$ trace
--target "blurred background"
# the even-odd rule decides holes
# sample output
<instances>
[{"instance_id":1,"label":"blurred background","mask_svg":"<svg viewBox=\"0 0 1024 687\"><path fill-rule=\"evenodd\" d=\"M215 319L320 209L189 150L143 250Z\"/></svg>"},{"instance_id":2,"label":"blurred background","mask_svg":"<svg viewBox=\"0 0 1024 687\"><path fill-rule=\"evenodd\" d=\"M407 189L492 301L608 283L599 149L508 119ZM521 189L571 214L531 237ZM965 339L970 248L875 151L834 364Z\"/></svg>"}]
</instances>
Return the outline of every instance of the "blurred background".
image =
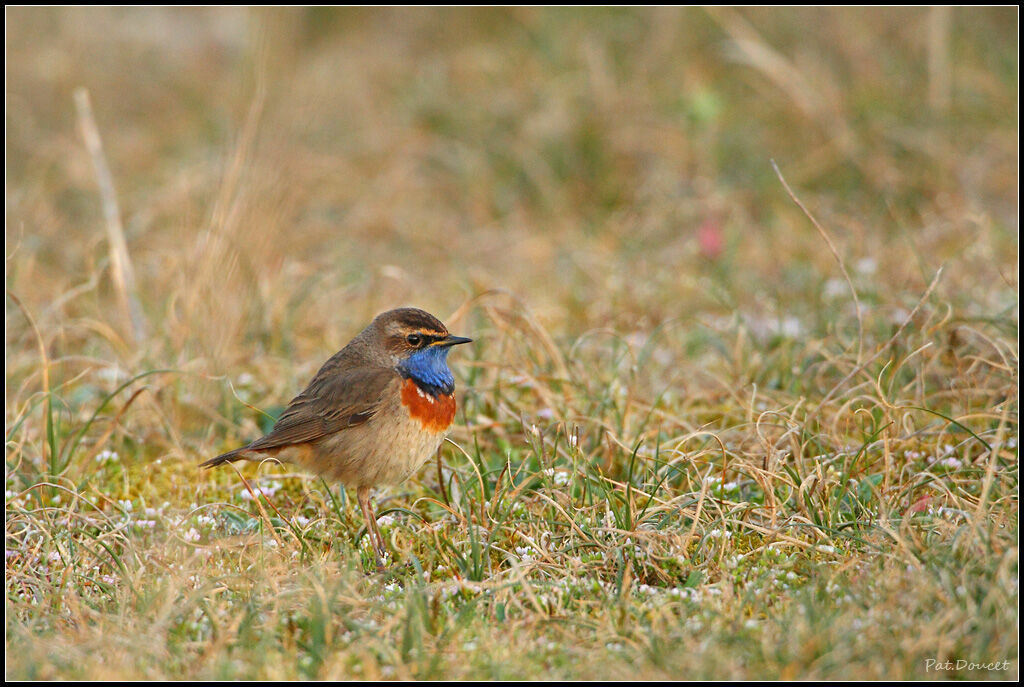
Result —
<instances>
[{"instance_id":1,"label":"blurred background","mask_svg":"<svg viewBox=\"0 0 1024 687\"><path fill-rule=\"evenodd\" d=\"M1019 8L17 8L6 8L6 552L8 677L16 679L454 679L821 678L920 679L928 660L1004 661L1017 653L1018 222ZM475 342L451 355L460 406L449 445L403 486L376 495L396 561L422 561L430 589L408 567L386 586L374 575L359 512L339 487L268 464L200 473L197 463L259 436L319 366L380 312L403 304L426 308ZM265 499L240 484L248 474Z\"/></svg>"},{"instance_id":2,"label":"blurred background","mask_svg":"<svg viewBox=\"0 0 1024 687\"><path fill-rule=\"evenodd\" d=\"M858 293L869 336L888 337L917 303L941 265L945 268L933 298L960 318L1017 322L1017 9L1007 8L636 9L38 8L7 9L7 289L33 318L52 358L63 358L67 377L95 363L135 369L166 367L216 375L246 370L286 376L268 395L288 393L379 311L407 303L429 309L470 335L462 317L480 307L523 312L560 342L599 328L641 338L665 323L677 325L662 364L703 355L707 329L740 328L756 341L837 336L845 346L857 336L856 306L830 247L775 174L772 161L831 238ZM90 116L102 141L135 285L119 286L96 166L82 133ZM24 313L7 303L8 390L39 388L38 344ZM75 91L87 93L92 115L76 108Z\"/></svg>"}]
</instances>

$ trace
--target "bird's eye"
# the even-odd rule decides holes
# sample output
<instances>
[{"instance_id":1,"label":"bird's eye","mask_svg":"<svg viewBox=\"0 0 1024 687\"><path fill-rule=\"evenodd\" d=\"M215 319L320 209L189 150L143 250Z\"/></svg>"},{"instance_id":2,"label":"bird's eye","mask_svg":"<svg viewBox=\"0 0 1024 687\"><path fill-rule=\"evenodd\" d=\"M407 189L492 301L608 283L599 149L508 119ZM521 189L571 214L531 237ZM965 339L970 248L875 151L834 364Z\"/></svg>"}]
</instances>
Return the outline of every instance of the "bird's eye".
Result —
<instances>
[{"instance_id":1,"label":"bird's eye","mask_svg":"<svg viewBox=\"0 0 1024 687\"><path fill-rule=\"evenodd\" d=\"M407 341L411 346L418 347L422 342L422 337L418 334L411 334L407 336Z\"/></svg>"}]
</instances>

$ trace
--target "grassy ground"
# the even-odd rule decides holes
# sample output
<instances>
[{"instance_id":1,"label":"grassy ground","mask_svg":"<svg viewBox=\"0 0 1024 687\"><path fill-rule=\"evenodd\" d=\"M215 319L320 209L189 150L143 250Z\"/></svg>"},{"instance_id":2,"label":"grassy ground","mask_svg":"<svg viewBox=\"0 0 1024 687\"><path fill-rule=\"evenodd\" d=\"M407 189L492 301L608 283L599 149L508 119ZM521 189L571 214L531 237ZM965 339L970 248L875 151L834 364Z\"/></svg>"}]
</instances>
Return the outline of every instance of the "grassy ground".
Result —
<instances>
[{"instance_id":1,"label":"grassy ground","mask_svg":"<svg viewBox=\"0 0 1024 687\"><path fill-rule=\"evenodd\" d=\"M6 425L5 556L7 677L16 679L425 678L445 679L832 678L1016 678L1018 674L1018 12L1007 9L300 10L19 8L7 10ZM326 359L380 311L407 303L428 309L477 342L452 355L460 406L450 443L408 483L376 494L383 529L395 562L377 575L352 493L281 465L199 472L196 463L257 436ZM112 199L122 220L128 263L108 237ZM90 153L82 136L93 121L103 149ZM108 164L114 192L98 183L97 160Z\"/></svg>"}]
</instances>

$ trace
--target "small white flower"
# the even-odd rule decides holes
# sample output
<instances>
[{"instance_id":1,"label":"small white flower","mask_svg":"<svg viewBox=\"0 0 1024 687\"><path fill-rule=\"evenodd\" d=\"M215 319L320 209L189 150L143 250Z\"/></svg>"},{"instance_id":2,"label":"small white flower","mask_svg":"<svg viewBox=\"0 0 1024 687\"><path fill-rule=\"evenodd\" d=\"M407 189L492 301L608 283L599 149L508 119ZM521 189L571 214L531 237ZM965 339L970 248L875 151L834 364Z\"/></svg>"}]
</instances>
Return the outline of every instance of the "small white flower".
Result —
<instances>
[{"instance_id":1,"label":"small white flower","mask_svg":"<svg viewBox=\"0 0 1024 687\"><path fill-rule=\"evenodd\" d=\"M553 468L542 470L542 473L553 481L555 485L562 486L568 483L570 478L569 472L559 471Z\"/></svg>"},{"instance_id":2,"label":"small white flower","mask_svg":"<svg viewBox=\"0 0 1024 687\"><path fill-rule=\"evenodd\" d=\"M785 336L794 338L802 335L804 328L800 320L793 316L786 316L780 326L780 333Z\"/></svg>"},{"instance_id":3,"label":"small white flower","mask_svg":"<svg viewBox=\"0 0 1024 687\"><path fill-rule=\"evenodd\" d=\"M110 450L104 450L96 455L95 460L98 463L113 462L117 462L119 459L118 453L114 451Z\"/></svg>"},{"instance_id":4,"label":"small white flower","mask_svg":"<svg viewBox=\"0 0 1024 687\"><path fill-rule=\"evenodd\" d=\"M531 562L535 560L536 552L530 546L522 547L516 546L515 551L522 562Z\"/></svg>"},{"instance_id":5,"label":"small white flower","mask_svg":"<svg viewBox=\"0 0 1024 687\"><path fill-rule=\"evenodd\" d=\"M844 280L837 278L833 278L826 281L823 288L823 292L826 297L833 298L844 295L847 291L847 285Z\"/></svg>"},{"instance_id":6,"label":"small white flower","mask_svg":"<svg viewBox=\"0 0 1024 687\"><path fill-rule=\"evenodd\" d=\"M97 375L101 380L108 381L117 381L121 378L122 374L120 370L116 365L112 367L106 367L97 371Z\"/></svg>"},{"instance_id":7,"label":"small white flower","mask_svg":"<svg viewBox=\"0 0 1024 687\"><path fill-rule=\"evenodd\" d=\"M897 308L893 310L890 320L892 323L898 326L901 326L909 320L911 312L902 308Z\"/></svg>"},{"instance_id":8,"label":"small white flower","mask_svg":"<svg viewBox=\"0 0 1024 687\"><path fill-rule=\"evenodd\" d=\"M877 261L872 257L866 257L857 261L855 268L857 272L866 275L874 274L877 270Z\"/></svg>"},{"instance_id":9,"label":"small white flower","mask_svg":"<svg viewBox=\"0 0 1024 687\"><path fill-rule=\"evenodd\" d=\"M254 490L255 491L267 497L273 496L280 487L278 483L265 486L256 486ZM240 493L240 497L244 500L253 500L253 493L248 489L243 489Z\"/></svg>"}]
</instances>

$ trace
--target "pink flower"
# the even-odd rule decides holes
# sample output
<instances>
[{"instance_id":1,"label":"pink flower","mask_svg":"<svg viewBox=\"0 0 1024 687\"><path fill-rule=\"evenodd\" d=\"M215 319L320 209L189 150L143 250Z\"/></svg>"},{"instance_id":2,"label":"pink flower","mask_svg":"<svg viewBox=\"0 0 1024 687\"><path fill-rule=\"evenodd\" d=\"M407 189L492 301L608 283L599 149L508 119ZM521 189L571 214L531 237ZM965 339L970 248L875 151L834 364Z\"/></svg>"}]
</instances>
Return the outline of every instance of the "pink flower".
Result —
<instances>
[{"instance_id":1,"label":"pink flower","mask_svg":"<svg viewBox=\"0 0 1024 687\"><path fill-rule=\"evenodd\" d=\"M701 255L707 259L714 260L718 258L724 249L724 236L721 225L716 219L707 219L701 225L698 230L698 242Z\"/></svg>"},{"instance_id":2,"label":"pink flower","mask_svg":"<svg viewBox=\"0 0 1024 687\"><path fill-rule=\"evenodd\" d=\"M924 495L915 502L910 508L910 512L915 513L926 511L929 507L929 503L932 497L929 495Z\"/></svg>"}]
</instances>

